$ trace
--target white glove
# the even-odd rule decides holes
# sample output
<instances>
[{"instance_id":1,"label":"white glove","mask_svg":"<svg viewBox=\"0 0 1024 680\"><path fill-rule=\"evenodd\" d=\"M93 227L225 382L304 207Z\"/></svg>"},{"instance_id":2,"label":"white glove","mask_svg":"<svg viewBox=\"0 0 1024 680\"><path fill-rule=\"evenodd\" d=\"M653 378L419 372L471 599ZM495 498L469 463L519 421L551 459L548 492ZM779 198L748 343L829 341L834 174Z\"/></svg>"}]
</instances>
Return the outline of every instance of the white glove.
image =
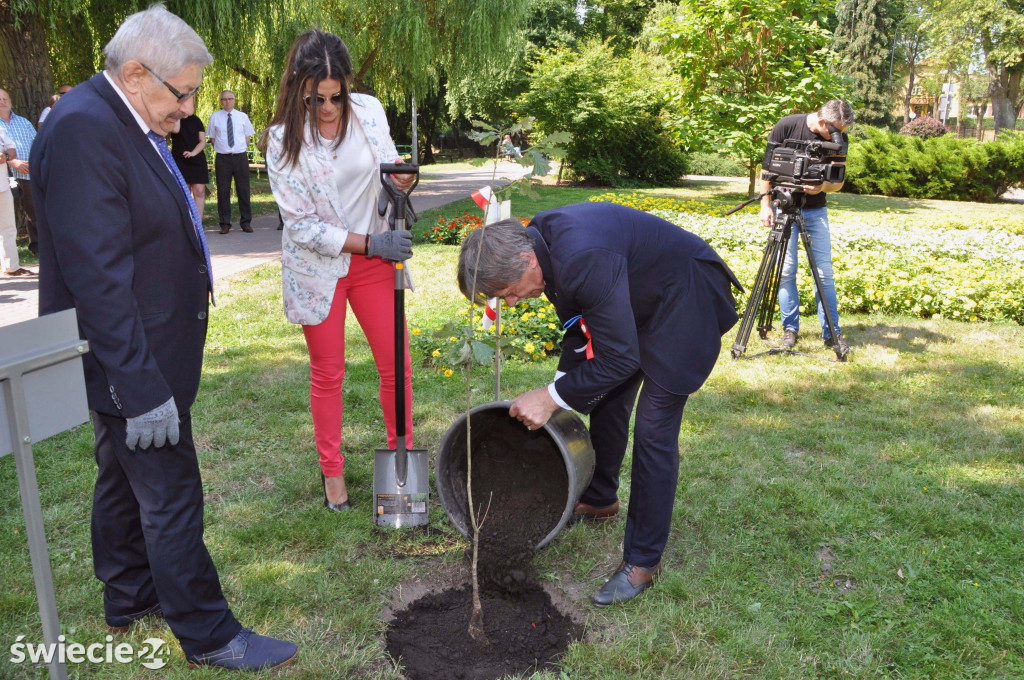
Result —
<instances>
[{"instance_id":1,"label":"white glove","mask_svg":"<svg viewBox=\"0 0 1024 680\"><path fill-rule=\"evenodd\" d=\"M135 450L137 445L140 450L145 450L152 444L156 448L161 448L167 443L173 446L179 442L179 420L177 408L173 396L170 399L150 411L139 416L128 418L126 430L126 444L129 450Z\"/></svg>"}]
</instances>

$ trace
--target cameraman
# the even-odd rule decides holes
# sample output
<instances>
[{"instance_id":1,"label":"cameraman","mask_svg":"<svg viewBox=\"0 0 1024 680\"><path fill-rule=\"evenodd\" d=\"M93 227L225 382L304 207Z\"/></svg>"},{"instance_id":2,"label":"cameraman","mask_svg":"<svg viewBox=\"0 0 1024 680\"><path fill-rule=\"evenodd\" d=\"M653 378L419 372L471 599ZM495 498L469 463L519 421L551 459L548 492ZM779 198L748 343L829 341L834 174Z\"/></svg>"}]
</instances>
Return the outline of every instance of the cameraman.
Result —
<instances>
[{"instance_id":1,"label":"cameraman","mask_svg":"<svg viewBox=\"0 0 1024 680\"><path fill-rule=\"evenodd\" d=\"M800 212L809 236L829 310L837 330L838 349L844 356L850 349L841 335L840 330L832 263L829 226L825 194L841 190L842 182L824 182L819 185L805 185L801 188L806 195L806 201ZM814 141L830 141L833 129L841 132L845 148L848 143L846 131L854 122L854 113L850 104L842 100L831 100L814 113L789 115L780 120L769 135L768 142L781 145L787 139ZM783 348L793 348L797 342L799 326L799 299L796 281L799 226L794 224L787 248L779 285L779 303L784 334L781 343ZM765 226L771 226L774 218L770 194L761 198L760 219ZM817 308L825 347L833 347L821 300L816 291ZM759 184L759 193L767 192L773 186L762 174ZM845 159L835 164L845 165Z\"/></svg>"}]
</instances>

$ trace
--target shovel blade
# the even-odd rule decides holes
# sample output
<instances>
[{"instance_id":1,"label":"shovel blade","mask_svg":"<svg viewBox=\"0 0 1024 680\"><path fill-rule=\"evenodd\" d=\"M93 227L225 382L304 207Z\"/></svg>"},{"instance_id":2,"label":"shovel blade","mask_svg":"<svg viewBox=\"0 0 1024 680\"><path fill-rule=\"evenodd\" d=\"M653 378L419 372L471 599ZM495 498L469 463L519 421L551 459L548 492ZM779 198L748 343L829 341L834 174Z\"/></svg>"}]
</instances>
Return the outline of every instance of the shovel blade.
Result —
<instances>
[{"instance_id":1,"label":"shovel blade","mask_svg":"<svg viewBox=\"0 0 1024 680\"><path fill-rule=\"evenodd\" d=\"M427 449L412 449L405 452L406 462L405 479L403 484L398 471L398 454L395 450L377 449L375 453L374 472L374 521L377 527L394 528L426 525L429 521L429 459Z\"/></svg>"}]
</instances>

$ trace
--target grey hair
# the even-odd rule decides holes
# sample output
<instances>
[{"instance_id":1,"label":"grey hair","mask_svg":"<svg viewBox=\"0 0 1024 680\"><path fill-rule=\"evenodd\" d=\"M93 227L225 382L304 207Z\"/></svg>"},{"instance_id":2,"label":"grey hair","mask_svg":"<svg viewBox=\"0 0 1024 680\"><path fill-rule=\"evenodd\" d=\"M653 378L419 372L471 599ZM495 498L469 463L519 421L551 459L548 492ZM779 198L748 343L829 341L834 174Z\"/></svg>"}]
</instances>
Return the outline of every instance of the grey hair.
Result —
<instances>
[{"instance_id":1,"label":"grey hair","mask_svg":"<svg viewBox=\"0 0 1024 680\"><path fill-rule=\"evenodd\" d=\"M495 297L498 292L519 281L526 272L527 266L526 254L533 251L533 243L519 219L511 218L498 221L475 230L468 235L461 246L457 274L459 288L467 299L478 297Z\"/></svg>"},{"instance_id":2,"label":"grey hair","mask_svg":"<svg viewBox=\"0 0 1024 680\"><path fill-rule=\"evenodd\" d=\"M854 112L850 104L843 100L835 99L827 102L820 108L819 113L826 122L834 124L840 127L847 127L853 124L854 120Z\"/></svg>"},{"instance_id":3,"label":"grey hair","mask_svg":"<svg viewBox=\"0 0 1024 680\"><path fill-rule=\"evenodd\" d=\"M190 65L207 66L214 60L199 35L187 23L158 3L127 18L104 48L105 58L104 69L119 77L121 67L129 61L134 60L144 64L165 79L174 78Z\"/></svg>"}]
</instances>

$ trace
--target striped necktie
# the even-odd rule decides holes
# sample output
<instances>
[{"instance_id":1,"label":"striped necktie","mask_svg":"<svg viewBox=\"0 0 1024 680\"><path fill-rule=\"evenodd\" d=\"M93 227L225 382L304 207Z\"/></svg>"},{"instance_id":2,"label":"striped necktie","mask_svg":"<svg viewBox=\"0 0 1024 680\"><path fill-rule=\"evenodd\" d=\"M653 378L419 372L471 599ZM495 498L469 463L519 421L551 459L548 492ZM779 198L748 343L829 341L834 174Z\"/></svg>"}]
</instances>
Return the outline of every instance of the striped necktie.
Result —
<instances>
[{"instance_id":1,"label":"striped necktie","mask_svg":"<svg viewBox=\"0 0 1024 680\"><path fill-rule=\"evenodd\" d=\"M208 276L211 293L211 301L214 301L212 267L208 248L198 211L190 191L173 158L165 138L150 130L147 135L155 144L165 164L172 173L188 205L193 225L206 262L206 272Z\"/></svg>"},{"instance_id":2,"label":"striped necktie","mask_svg":"<svg viewBox=\"0 0 1024 680\"><path fill-rule=\"evenodd\" d=\"M234 136L233 123L230 111L227 114L227 139L228 145L232 150L234 146Z\"/></svg>"}]
</instances>

